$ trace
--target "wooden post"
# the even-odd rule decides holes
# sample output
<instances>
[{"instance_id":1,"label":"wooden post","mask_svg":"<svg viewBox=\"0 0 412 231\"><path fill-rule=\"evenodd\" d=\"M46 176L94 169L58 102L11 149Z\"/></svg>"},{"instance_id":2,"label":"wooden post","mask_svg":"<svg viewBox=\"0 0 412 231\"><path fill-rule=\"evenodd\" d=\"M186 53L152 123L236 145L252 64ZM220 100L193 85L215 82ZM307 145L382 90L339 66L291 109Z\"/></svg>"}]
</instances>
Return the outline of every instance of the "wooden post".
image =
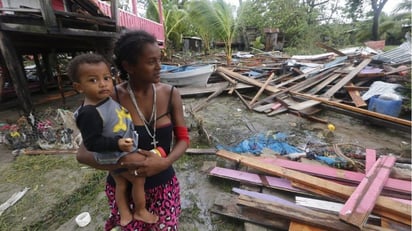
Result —
<instances>
[{"instance_id":1,"label":"wooden post","mask_svg":"<svg viewBox=\"0 0 412 231\"><path fill-rule=\"evenodd\" d=\"M44 20L46 26L52 30L58 29L57 28L57 21L52 7L51 0L39 0L40 4L40 8L42 16Z\"/></svg>"},{"instance_id":2,"label":"wooden post","mask_svg":"<svg viewBox=\"0 0 412 231\"><path fill-rule=\"evenodd\" d=\"M13 44L8 36L4 33L0 31L0 50L5 63L13 83L15 91L20 102L20 104L25 115L29 115L33 110L33 104L30 97L30 93L28 87L27 82L24 71L23 72L24 68L21 63Z\"/></svg>"},{"instance_id":3,"label":"wooden post","mask_svg":"<svg viewBox=\"0 0 412 231\"><path fill-rule=\"evenodd\" d=\"M117 31L119 27L118 26L118 12L119 0L112 0L111 3L111 16L112 20L114 20L116 25Z\"/></svg>"},{"instance_id":4,"label":"wooden post","mask_svg":"<svg viewBox=\"0 0 412 231\"><path fill-rule=\"evenodd\" d=\"M42 93L47 93L47 83L43 70L42 66L39 59L39 54L35 53L34 55L33 53L34 60L36 67L36 73L39 78L40 84L41 89Z\"/></svg>"}]
</instances>

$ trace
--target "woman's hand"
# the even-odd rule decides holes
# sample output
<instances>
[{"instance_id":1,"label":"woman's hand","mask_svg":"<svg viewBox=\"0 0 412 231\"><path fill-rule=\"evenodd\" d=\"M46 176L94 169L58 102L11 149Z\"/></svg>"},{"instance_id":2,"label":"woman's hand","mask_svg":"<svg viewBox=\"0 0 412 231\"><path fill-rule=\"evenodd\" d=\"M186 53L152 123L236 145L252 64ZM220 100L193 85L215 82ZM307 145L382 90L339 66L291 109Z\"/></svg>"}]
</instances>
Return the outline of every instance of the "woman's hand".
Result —
<instances>
[{"instance_id":1,"label":"woman's hand","mask_svg":"<svg viewBox=\"0 0 412 231\"><path fill-rule=\"evenodd\" d=\"M170 165L169 161L165 158L160 157L156 154L152 152L145 150L139 149L137 153L127 155L121 159L120 164L123 167L127 168L132 175L146 177L155 175L167 169Z\"/></svg>"}]
</instances>

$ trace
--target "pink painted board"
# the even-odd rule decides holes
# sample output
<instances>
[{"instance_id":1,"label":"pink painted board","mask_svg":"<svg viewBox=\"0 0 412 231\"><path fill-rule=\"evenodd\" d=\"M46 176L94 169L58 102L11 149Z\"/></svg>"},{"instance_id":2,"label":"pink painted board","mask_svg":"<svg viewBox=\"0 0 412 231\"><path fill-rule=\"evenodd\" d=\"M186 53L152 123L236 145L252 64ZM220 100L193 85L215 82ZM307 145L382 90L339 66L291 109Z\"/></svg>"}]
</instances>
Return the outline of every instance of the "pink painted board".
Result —
<instances>
[{"instance_id":1,"label":"pink painted board","mask_svg":"<svg viewBox=\"0 0 412 231\"><path fill-rule=\"evenodd\" d=\"M361 228L366 223L367 219L372 211L376 201L380 194L386 181L389 177L392 168L395 163L396 158L392 156L384 156L379 158L368 172L365 177L346 202L340 212L339 217L347 222L357 226Z\"/></svg>"},{"instance_id":2,"label":"pink painted board","mask_svg":"<svg viewBox=\"0 0 412 231\"><path fill-rule=\"evenodd\" d=\"M270 163L275 165L289 169L295 170L317 176L330 179L336 179L353 183L359 184L365 176L365 174L361 173L324 166L302 163L283 159L268 157L263 157L259 159L266 163ZM411 194L412 186L411 181L401 180L397 179L389 178L385 184L384 189L402 193Z\"/></svg>"},{"instance_id":3,"label":"pink painted board","mask_svg":"<svg viewBox=\"0 0 412 231\"><path fill-rule=\"evenodd\" d=\"M281 198L277 196L267 194L251 191L238 188L232 188L232 191L241 195L246 195L255 198L266 200L271 202L275 202L282 203L283 205L295 207L299 207L300 206L291 201Z\"/></svg>"},{"instance_id":4,"label":"pink painted board","mask_svg":"<svg viewBox=\"0 0 412 231\"><path fill-rule=\"evenodd\" d=\"M376 150L370 149L366 149L365 167L365 171L366 173L369 172L369 171L376 161Z\"/></svg>"},{"instance_id":5,"label":"pink painted board","mask_svg":"<svg viewBox=\"0 0 412 231\"><path fill-rule=\"evenodd\" d=\"M257 174L241 171L230 169L218 167L214 167L209 174L215 176L225 178L258 185L264 185L261 179L261 177ZM305 191L292 186L289 180L282 178L275 177L271 176L261 176L266 178L268 184L267 187L281 189L289 191L301 193L305 193Z\"/></svg>"}]
</instances>

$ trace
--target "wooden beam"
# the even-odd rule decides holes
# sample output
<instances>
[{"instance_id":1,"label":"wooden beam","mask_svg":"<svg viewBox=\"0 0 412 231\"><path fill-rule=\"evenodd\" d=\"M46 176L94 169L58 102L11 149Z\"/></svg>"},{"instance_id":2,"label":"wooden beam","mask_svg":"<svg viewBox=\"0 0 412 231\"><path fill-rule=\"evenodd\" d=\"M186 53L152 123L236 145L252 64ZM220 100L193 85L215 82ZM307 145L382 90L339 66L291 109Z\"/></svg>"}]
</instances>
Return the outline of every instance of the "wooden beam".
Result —
<instances>
[{"instance_id":1,"label":"wooden beam","mask_svg":"<svg viewBox=\"0 0 412 231\"><path fill-rule=\"evenodd\" d=\"M229 70L223 67L219 67L215 70L218 72L222 72L227 75L242 82L259 87L261 87L264 85L261 82L251 78L247 77L235 72ZM272 93L275 93L280 91L280 90L272 86L268 86L267 85L266 90Z\"/></svg>"},{"instance_id":2,"label":"wooden beam","mask_svg":"<svg viewBox=\"0 0 412 231\"><path fill-rule=\"evenodd\" d=\"M216 97L222 93L224 92L224 90L228 88L229 84L229 82L226 82L226 85L223 85L215 91L215 92L210 95L204 100L197 105L191 110L194 112L196 112L200 110L207 105L208 102L212 99Z\"/></svg>"},{"instance_id":3,"label":"wooden beam","mask_svg":"<svg viewBox=\"0 0 412 231\"><path fill-rule=\"evenodd\" d=\"M312 195L298 188L292 186L290 181L286 179L282 178L265 175L260 175L253 173L242 171L225 168L218 167L214 167L208 174L212 176L219 177L236 181L243 183L254 185L265 186L265 187L275 189L302 194Z\"/></svg>"},{"instance_id":4,"label":"wooden beam","mask_svg":"<svg viewBox=\"0 0 412 231\"><path fill-rule=\"evenodd\" d=\"M119 0L111 0L111 19L115 21L116 27L116 28L120 28L116 25L118 25L118 16L119 12L118 14L119 8L118 10L119 6Z\"/></svg>"},{"instance_id":5,"label":"wooden beam","mask_svg":"<svg viewBox=\"0 0 412 231\"><path fill-rule=\"evenodd\" d=\"M58 25L57 22L56 17L53 10L51 3L51 0L39 0L40 4L40 8L42 16L44 20L46 27L48 27L51 31L57 30Z\"/></svg>"},{"instance_id":6,"label":"wooden beam","mask_svg":"<svg viewBox=\"0 0 412 231\"><path fill-rule=\"evenodd\" d=\"M334 168L327 166L314 166L311 164L301 163L299 162L276 158L259 158L261 161L289 169L296 170L307 173L313 175L323 177L321 178L335 179L346 182L350 182L357 185L360 183L365 176L365 174L359 172L349 171L341 169ZM412 185L411 181L399 180L400 179L389 178L385 185L385 188L392 191L400 192L406 194L411 194Z\"/></svg>"},{"instance_id":7,"label":"wooden beam","mask_svg":"<svg viewBox=\"0 0 412 231\"><path fill-rule=\"evenodd\" d=\"M331 231L355 231L356 228L346 223L339 220L337 216L317 211L297 205L292 202L288 201L278 197L273 196L271 197L275 198L270 200L257 198L249 195L240 195L238 200L238 204L241 205L254 208L263 211L272 213L277 216L285 218L292 221L296 221L307 224L311 225Z\"/></svg>"},{"instance_id":8,"label":"wooden beam","mask_svg":"<svg viewBox=\"0 0 412 231\"><path fill-rule=\"evenodd\" d=\"M33 103L30 96L30 92L28 86L24 71L24 67L20 61L19 57L12 42L6 33L0 31L0 52L4 58L4 62L8 70L10 78L11 78L15 89L16 94L18 98L24 114L27 116L33 111Z\"/></svg>"},{"instance_id":9,"label":"wooden beam","mask_svg":"<svg viewBox=\"0 0 412 231\"><path fill-rule=\"evenodd\" d=\"M372 149L366 149L365 160L365 172L368 173L371 169L374 164L375 164L376 160L376 150Z\"/></svg>"},{"instance_id":10,"label":"wooden beam","mask_svg":"<svg viewBox=\"0 0 412 231\"><path fill-rule=\"evenodd\" d=\"M249 107L254 104L254 103L260 96L269 84L270 82L273 78L275 76L273 72L267 79L263 85L261 87L257 93L254 97L249 103Z\"/></svg>"},{"instance_id":11,"label":"wooden beam","mask_svg":"<svg viewBox=\"0 0 412 231\"><path fill-rule=\"evenodd\" d=\"M355 89L346 89L349 95L352 99L352 100L356 107L363 107L367 106L366 102L363 100L361 96L359 91ZM347 86L352 87L356 86L351 82L350 81L347 85Z\"/></svg>"},{"instance_id":12,"label":"wooden beam","mask_svg":"<svg viewBox=\"0 0 412 231\"><path fill-rule=\"evenodd\" d=\"M288 231L327 231L327 230L314 227L308 225L293 221L291 221L290 224Z\"/></svg>"},{"instance_id":13,"label":"wooden beam","mask_svg":"<svg viewBox=\"0 0 412 231\"><path fill-rule=\"evenodd\" d=\"M284 219L288 219L292 222L297 222L314 227L331 231L358 231L358 228L349 224L339 220L335 215L315 210L300 206L278 197L268 195L263 197L266 199L253 196L260 193L253 193L248 195L243 194L239 196L237 204L241 205L275 215ZM368 224L361 230L368 231L392 231L394 230L379 227L379 226ZM267 199L271 197L270 201Z\"/></svg>"},{"instance_id":14,"label":"wooden beam","mask_svg":"<svg viewBox=\"0 0 412 231\"><path fill-rule=\"evenodd\" d=\"M396 123L410 127L412 126L412 122L408 120L403 119L396 117L391 116L360 108L355 107L345 104L333 101L332 101L328 99L306 94L290 91L291 94L319 101L325 104L352 111L366 115L375 117L381 119Z\"/></svg>"},{"instance_id":15,"label":"wooden beam","mask_svg":"<svg viewBox=\"0 0 412 231\"><path fill-rule=\"evenodd\" d=\"M343 185L327 180L323 179L300 172L284 168L263 162L255 158L242 155L223 150L220 150L215 154L221 157L232 160L236 162L266 173L275 175L280 177L284 177L290 180L301 184L307 186L307 189L315 189L331 195L339 197L344 200L350 197L354 190L353 187ZM410 225L411 221L410 217L411 211L411 204L407 204L384 196L379 196L373 211L376 214L393 219L406 224Z\"/></svg>"},{"instance_id":16,"label":"wooden beam","mask_svg":"<svg viewBox=\"0 0 412 231\"><path fill-rule=\"evenodd\" d=\"M327 98L331 98L336 92L350 81L365 67L371 62L371 59L367 58L368 59L365 59L348 74L342 79L332 87L326 92L321 96L323 96Z\"/></svg>"},{"instance_id":17,"label":"wooden beam","mask_svg":"<svg viewBox=\"0 0 412 231\"><path fill-rule=\"evenodd\" d=\"M345 54L340 51L325 44L318 42L317 41L316 45L327 50L328 51L333 52L338 55L341 56L345 56Z\"/></svg>"},{"instance_id":18,"label":"wooden beam","mask_svg":"<svg viewBox=\"0 0 412 231\"><path fill-rule=\"evenodd\" d=\"M376 200L380 194L386 181L388 178L392 168L395 163L395 157L388 156L384 156L379 158L370 171L368 171L364 178L346 202L344 206L341 210L339 214L339 218L362 229L368 218L375 204Z\"/></svg>"},{"instance_id":19,"label":"wooden beam","mask_svg":"<svg viewBox=\"0 0 412 231\"><path fill-rule=\"evenodd\" d=\"M210 211L213 213L218 214L245 221L273 228L277 230L286 230L289 225L289 221L285 219L280 217L273 219L273 214L271 213L263 212L253 208L249 207L243 207L236 205L237 197L232 194L226 194L220 193L216 198L215 202Z\"/></svg>"}]
</instances>

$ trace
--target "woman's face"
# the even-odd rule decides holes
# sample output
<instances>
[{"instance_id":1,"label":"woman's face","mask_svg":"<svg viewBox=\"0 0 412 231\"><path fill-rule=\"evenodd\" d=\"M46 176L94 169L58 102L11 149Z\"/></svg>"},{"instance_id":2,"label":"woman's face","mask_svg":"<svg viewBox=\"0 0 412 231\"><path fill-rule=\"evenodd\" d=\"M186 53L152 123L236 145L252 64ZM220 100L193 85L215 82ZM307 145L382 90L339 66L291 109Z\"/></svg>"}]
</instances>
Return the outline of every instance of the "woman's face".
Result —
<instances>
[{"instance_id":1,"label":"woman's face","mask_svg":"<svg viewBox=\"0 0 412 231\"><path fill-rule=\"evenodd\" d=\"M156 83L160 81L160 76L161 64L160 60L161 56L161 51L157 44L153 43L154 44L146 44L141 55L138 58L138 62L134 65L129 65L130 69L129 73L130 77L134 80L141 81L145 81L149 82Z\"/></svg>"}]
</instances>

